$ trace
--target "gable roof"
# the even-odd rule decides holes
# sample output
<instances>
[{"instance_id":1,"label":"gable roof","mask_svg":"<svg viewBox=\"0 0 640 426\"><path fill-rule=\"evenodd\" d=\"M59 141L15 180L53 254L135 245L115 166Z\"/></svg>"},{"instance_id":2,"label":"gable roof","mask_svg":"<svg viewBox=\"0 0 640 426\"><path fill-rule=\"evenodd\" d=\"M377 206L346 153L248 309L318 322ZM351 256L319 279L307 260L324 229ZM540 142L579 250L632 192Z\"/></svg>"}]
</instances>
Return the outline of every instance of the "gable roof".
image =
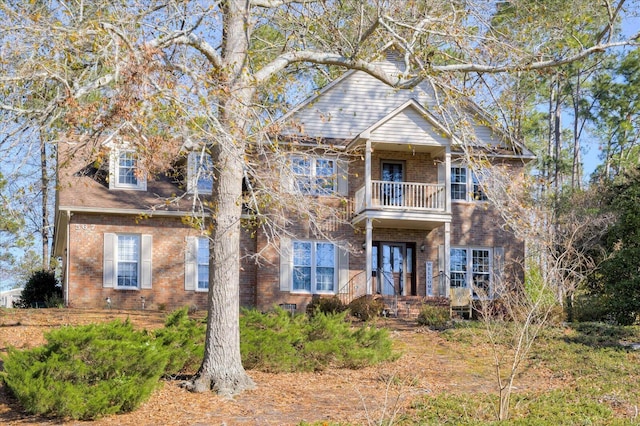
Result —
<instances>
[{"instance_id":1,"label":"gable roof","mask_svg":"<svg viewBox=\"0 0 640 426\"><path fill-rule=\"evenodd\" d=\"M59 141L58 146L58 174L57 209L61 210L126 212L145 212L149 214L164 212L190 212L192 205L191 196L179 197L185 195L185 189L176 179L168 174L159 174L148 180L146 191L119 189L109 189L108 181L109 155L97 153L101 149L111 150L109 144L102 144L95 149L87 143L66 141ZM102 156L102 164L98 164L97 158ZM168 200L177 200L169 203Z\"/></svg>"},{"instance_id":2,"label":"gable roof","mask_svg":"<svg viewBox=\"0 0 640 426\"><path fill-rule=\"evenodd\" d=\"M414 99L410 99L367 128L354 139L352 141L350 145L357 143L358 138L371 138L377 141L394 142L405 142L413 145L444 146L448 145L452 135L434 116Z\"/></svg>"},{"instance_id":3,"label":"gable roof","mask_svg":"<svg viewBox=\"0 0 640 426\"><path fill-rule=\"evenodd\" d=\"M412 129L431 140L417 142L418 134L410 137L411 143L433 143L444 136L451 145L461 144L462 135L453 135L441 113L444 109L438 98L437 89L426 80L411 89L396 89L362 71L350 70L292 109L279 120L284 129L280 136L324 140L343 140L347 146L353 146L359 138L366 136L375 141L377 137L388 138L394 133L405 138ZM490 153L531 159L536 157L523 144L512 139L497 126L485 111L470 100L464 100L465 118L472 125L473 146L487 148ZM385 59L376 64L392 75L402 74L403 65L394 55L393 51L388 51Z\"/></svg>"}]
</instances>

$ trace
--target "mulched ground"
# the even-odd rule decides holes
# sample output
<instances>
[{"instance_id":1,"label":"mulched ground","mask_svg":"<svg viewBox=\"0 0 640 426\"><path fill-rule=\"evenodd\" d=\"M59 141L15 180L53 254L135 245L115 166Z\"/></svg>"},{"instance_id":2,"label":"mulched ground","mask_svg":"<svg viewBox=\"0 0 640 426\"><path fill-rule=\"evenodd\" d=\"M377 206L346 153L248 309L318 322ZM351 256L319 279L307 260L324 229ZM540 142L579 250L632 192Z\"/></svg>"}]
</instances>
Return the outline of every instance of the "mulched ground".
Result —
<instances>
[{"instance_id":1,"label":"mulched ground","mask_svg":"<svg viewBox=\"0 0 640 426\"><path fill-rule=\"evenodd\" d=\"M470 375L466 368L460 368L460 359L475 355L465 354L434 332L410 322L382 318L377 325L389 327L396 347L403 355L396 361L359 370L329 370L318 373L271 374L253 371L248 372L257 385L255 390L247 391L231 400L221 398L211 393L193 394L181 388L178 381L164 381L151 398L133 413L112 416L92 422L65 422L26 415L3 386L0 386L0 424L13 425L83 424L102 425L293 425L303 422L328 421L368 424L391 418L394 413L410 413L411 402L422 396L444 392L492 392L494 387L490 373L481 369ZM114 311L59 309L43 310L0 310L0 361L9 346L20 348L33 347L44 342L43 333L55 327L129 318L136 327L152 329L162 326L166 313L146 311ZM538 384L541 372L536 373Z\"/></svg>"}]
</instances>

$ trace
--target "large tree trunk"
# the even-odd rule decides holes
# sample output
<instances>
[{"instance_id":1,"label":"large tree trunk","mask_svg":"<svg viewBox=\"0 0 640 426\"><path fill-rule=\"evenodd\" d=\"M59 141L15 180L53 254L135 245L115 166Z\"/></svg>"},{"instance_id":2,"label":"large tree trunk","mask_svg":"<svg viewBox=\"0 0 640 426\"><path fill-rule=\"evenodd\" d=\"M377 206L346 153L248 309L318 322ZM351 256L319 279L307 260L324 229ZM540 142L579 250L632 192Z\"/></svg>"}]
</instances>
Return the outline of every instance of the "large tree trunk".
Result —
<instances>
[{"instance_id":1,"label":"large tree trunk","mask_svg":"<svg viewBox=\"0 0 640 426\"><path fill-rule=\"evenodd\" d=\"M209 305L204 359L199 371L191 384L191 391L202 392L212 389L222 395L231 396L254 387L254 383L246 373L241 362L239 327L239 253L241 205L240 201L243 175L242 150L243 143L238 143L238 147L233 148L227 147L220 149L218 144L214 149L213 157L217 159L215 187L213 197L213 226L211 242L210 279L208 301Z\"/></svg>"},{"instance_id":2,"label":"large tree trunk","mask_svg":"<svg viewBox=\"0 0 640 426\"><path fill-rule=\"evenodd\" d=\"M212 195L212 232L210 242L210 268L208 302L208 316L204 360L198 372L190 384L191 391L202 392L212 389L222 395L231 396L254 387L254 382L246 373L241 363L239 325L239 299L240 239L242 204L241 200L245 149L248 143L246 135L251 102L255 91L244 73L249 45L248 2L240 0L229 0L225 5L225 23L223 33L223 48L225 67L221 72L220 84L228 86L227 96L220 100L219 140L212 143L211 154L214 165L214 187Z\"/></svg>"}]
</instances>

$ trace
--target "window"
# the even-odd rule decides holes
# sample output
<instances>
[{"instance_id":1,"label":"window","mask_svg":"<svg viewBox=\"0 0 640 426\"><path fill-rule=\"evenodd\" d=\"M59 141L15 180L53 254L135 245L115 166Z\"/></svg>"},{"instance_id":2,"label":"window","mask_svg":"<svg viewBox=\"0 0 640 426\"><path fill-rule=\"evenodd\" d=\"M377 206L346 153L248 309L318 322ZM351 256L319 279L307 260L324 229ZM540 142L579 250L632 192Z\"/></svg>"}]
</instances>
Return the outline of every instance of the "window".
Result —
<instances>
[{"instance_id":1,"label":"window","mask_svg":"<svg viewBox=\"0 0 640 426\"><path fill-rule=\"evenodd\" d=\"M335 293L335 274L336 270L335 265L336 261L335 256L335 247L332 243L293 241L293 260L292 291L297 292L322 293Z\"/></svg>"},{"instance_id":2,"label":"window","mask_svg":"<svg viewBox=\"0 0 640 426\"><path fill-rule=\"evenodd\" d=\"M451 200L472 201L486 201L487 199L486 195L482 188L482 185L479 179L473 172L462 166L453 166L451 169Z\"/></svg>"},{"instance_id":3,"label":"window","mask_svg":"<svg viewBox=\"0 0 640 426\"><path fill-rule=\"evenodd\" d=\"M482 187L482 185L479 178L475 173L471 173L473 189L472 196L473 200L480 201L486 201L487 199L486 193L484 191Z\"/></svg>"},{"instance_id":4,"label":"window","mask_svg":"<svg viewBox=\"0 0 640 426\"><path fill-rule=\"evenodd\" d=\"M209 247L209 239L206 237L192 236L187 236L184 243L186 243L184 252L185 256L184 287L186 291L207 291L209 287L209 260L210 256Z\"/></svg>"},{"instance_id":5,"label":"window","mask_svg":"<svg viewBox=\"0 0 640 426\"><path fill-rule=\"evenodd\" d=\"M490 295L490 250L486 249L472 249L472 267L473 293L474 297L486 297Z\"/></svg>"},{"instance_id":6,"label":"window","mask_svg":"<svg viewBox=\"0 0 640 426\"><path fill-rule=\"evenodd\" d=\"M201 236L198 240L197 270L197 290L208 290L209 284L209 239Z\"/></svg>"},{"instance_id":7,"label":"window","mask_svg":"<svg viewBox=\"0 0 640 426\"><path fill-rule=\"evenodd\" d=\"M464 287L472 289L474 298L490 296L491 289L490 285L491 281L491 268L492 250L485 248L451 248L450 255L450 287Z\"/></svg>"},{"instance_id":8,"label":"window","mask_svg":"<svg viewBox=\"0 0 640 426\"><path fill-rule=\"evenodd\" d=\"M202 152L190 152L188 156L188 176L187 191L191 193L196 193L211 194L213 187L213 165L210 155Z\"/></svg>"},{"instance_id":9,"label":"window","mask_svg":"<svg viewBox=\"0 0 640 426\"><path fill-rule=\"evenodd\" d=\"M152 254L153 240L152 235L104 233L103 260L103 287L107 288L130 289L152 289Z\"/></svg>"},{"instance_id":10,"label":"window","mask_svg":"<svg viewBox=\"0 0 640 426\"><path fill-rule=\"evenodd\" d=\"M110 189L123 189L146 190L146 179L142 175L135 152L130 150L113 149L110 158L110 172L109 185Z\"/></svg>"},{"instance_id":11,"label":"window","mask_svg":"<svg viewBox=\"0 0 640 426\"><path fill-rule=\"evenodd\" d=\"M133 152L124 151L119 154L118 159L118 171L117 173L118 185L125 186L138 186L138 180L136 176L136 161Z\"/></svg>"},{"instance_id":12,"label":"window","mask_svg":"<svg viewBox=\"0 0 640 426\"><path fill-rule=\"evenodd\" d=\"M117 259L116 274L117 279L116 283L117 287L134 288L138 288L140 249L140 237L137 235L117 235L117 252L116 257Z\"/></svg>"},{"instance_id":13,"label":"window","mask_svg":"<svg viewBox=\"0 0 640 426\"><path fill-rule=\"evenodd\" d=\"M291 167L294 178L294 188L304 194L315 195L328 195L336 192L336 161L332 159L309 157L293 157L291 161Z\"/></svg>"},{"instance_id":14,"label":"window","mask_svg":"<svg viewBox=\"0 0 640 426\"><path fill-rule=\"evenodd\" d=\"M466 200L467 196L467 169L463 167L451 167L451 200Z\"/></svg>"},{"instance_id":15,"label":"window","mask_svg":"<svg viewBox=\"0 0 640 426\"><path fill-rule=\"evenodd\" d=\"M451 267L450 276L450 287L467 287L467 251L464 249L459 249L453 248L451 250L450 263Z\"/></svg>"}]
</instances>

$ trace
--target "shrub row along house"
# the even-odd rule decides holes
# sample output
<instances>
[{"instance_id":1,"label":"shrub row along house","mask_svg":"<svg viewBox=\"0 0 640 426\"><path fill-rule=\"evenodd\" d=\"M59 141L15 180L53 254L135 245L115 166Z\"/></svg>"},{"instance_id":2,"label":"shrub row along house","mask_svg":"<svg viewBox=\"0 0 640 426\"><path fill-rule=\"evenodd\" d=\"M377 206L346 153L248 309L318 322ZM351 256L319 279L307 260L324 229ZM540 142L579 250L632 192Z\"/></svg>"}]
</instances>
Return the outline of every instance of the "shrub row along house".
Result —
<instances>
[{"instance_id":1,"label":"shrub row along house","mask_svg":"<svg viewBox=\"0 0 640 426\"><path fill-rule=\"evenodd\" d=\"M524 244L504 228L499 212L487 201L481 184L467 163L463 145L481 148L489 160L510 167L516 180L533 154L491 127L483 114L470 104L466 111L473 133L465 143L445 125L433 88L427 82L410 90L393 89L365 73L352 70L280 119L277 143L289 153L279 180L282 191L295 195L296 202L332 206L331 217L315 227L299 217L284 218L280 235L269 235L251 219L256 210L246 209L247 224L241 240L240 305L266 310L276 305L303 312L313 295L337 295L346 302L364 294L381 294L400 315L414 303L449 298L457 291L476 298L487 294L506 263L517 263L524 256ZM208 285L208 240L186 219L203 194L212 191L213 181L198 173L210 161L198 145L185 143L176 155L176 172L147 179L139 170L137 153L116 133L104 140L89 156L77 142L60 142L54 254L62 258L64 299L72 307L104 307L106 299L116 308L171 309L186 305L205 308ZM378 65L397 73L402 65L390 53ZM503 277L523 272L505 271Z\"/></svg>"}]
</instances>

